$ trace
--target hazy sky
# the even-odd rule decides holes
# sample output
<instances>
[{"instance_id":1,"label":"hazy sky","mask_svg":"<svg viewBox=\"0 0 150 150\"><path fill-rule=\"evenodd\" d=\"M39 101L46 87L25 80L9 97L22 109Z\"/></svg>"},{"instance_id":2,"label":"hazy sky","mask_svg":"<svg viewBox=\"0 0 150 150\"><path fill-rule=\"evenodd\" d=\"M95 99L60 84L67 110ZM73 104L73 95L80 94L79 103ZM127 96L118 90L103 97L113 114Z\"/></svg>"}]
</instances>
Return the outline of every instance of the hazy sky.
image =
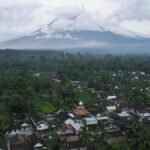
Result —
<instances>
[{"instance_id":1,"label":"hazy sky","mask_svg":"<svg viewBox=\"0 0 150 150\"><path fill-rule=\"evenodd\" d=\"M55 21L51 27L53 31L54 30L99 30L111 31L118 34L122 34L126 36L135 36L150 37L150 0L0 0L0 41L12 39L20 36L27 35L35 31L40 28L44 27L52 21L55 20Z\"/></svg>"}]
</instances>

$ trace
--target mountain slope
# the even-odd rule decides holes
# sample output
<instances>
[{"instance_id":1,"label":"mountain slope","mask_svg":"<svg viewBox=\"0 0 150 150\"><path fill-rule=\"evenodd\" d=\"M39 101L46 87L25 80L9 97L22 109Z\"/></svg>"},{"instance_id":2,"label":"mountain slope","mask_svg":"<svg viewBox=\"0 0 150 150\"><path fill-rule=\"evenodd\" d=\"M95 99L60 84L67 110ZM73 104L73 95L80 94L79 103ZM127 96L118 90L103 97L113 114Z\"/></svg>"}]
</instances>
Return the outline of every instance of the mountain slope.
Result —
<instances>
[{"instance_id":1,"label":"mountain slope","mask_svg":"<svg viewBox=\"0 0 150 150\"><path fill-rule=\"evenodd\" d=\"M150 39L148 38L135 37L135 38L131 37L127 37L115 34L111 32L107 31L102 31L76 30L72 31L67 30L63 31L58 30L58 31L51 29L49 23L48 28L46 28L40 29L33 33L27 36L21 37L20 38L0 43L0 48L7 48L28 49L67 49L76 48L80 49L85 48L106 49L110 51L115 51L113 50L122 51L126 51L128 52L132 50L133 51L138 52L142 51L143 52L149 52L150 46Z\"/></svg>"}]
</instances>

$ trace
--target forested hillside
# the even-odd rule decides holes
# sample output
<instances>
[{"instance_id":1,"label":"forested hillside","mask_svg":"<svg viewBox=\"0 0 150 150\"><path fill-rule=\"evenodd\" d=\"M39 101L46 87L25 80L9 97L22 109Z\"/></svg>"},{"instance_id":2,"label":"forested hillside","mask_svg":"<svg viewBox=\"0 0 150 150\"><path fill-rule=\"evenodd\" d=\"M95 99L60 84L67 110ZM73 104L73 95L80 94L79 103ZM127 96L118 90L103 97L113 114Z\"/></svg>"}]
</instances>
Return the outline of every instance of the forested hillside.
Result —
<instances>
[{"instance_id":1,"label":"forested hillside","mask_svg":"<svg viewBox=\"0 0 150 150\"><path fill-rule=\"evenodd\" d=\"M92 74L96 71L97 72L99 72L103 70L116 71L120 70L125 71L136 71L140 70L142 71L149 72L150 70L150 56L144 55L124 55L116 55L118 56L108 55L93 54L87 53L76 53L74 54L66 52L60 51L32 51L6 50L2 51L0 51L0 70L3 71L9 71L22 70L34 72L50 72L50 73L54 72L63 71L63 73L71 72L70 71L70 70L73 66L73 69L71 73L75 73L76 72L81 73L80 71L84 69L85 73L88 71ZM70 76L72 74L68 74L70 78Z\"/></svg>"}]
</instances>

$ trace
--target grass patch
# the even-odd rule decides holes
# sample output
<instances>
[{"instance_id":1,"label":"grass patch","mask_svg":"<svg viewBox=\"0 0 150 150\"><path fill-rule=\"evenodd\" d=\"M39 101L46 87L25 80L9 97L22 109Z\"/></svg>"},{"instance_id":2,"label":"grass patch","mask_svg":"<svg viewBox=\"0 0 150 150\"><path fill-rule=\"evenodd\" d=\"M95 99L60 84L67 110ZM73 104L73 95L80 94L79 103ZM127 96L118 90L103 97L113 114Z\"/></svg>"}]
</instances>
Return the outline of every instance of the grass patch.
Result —
<instances>
[{"instance_id":1,"label":"grass patch","mask_svg":"<svg viewBox=\"0 0 150 150\"><path fill-rule=\"evenodd\" d=\"M37 111L45 113L53 112L54 111L54 107L53 104L47 101L38 101L37 103L36 101L35 107L37 110Z\"/></svg>"}]
</instances>

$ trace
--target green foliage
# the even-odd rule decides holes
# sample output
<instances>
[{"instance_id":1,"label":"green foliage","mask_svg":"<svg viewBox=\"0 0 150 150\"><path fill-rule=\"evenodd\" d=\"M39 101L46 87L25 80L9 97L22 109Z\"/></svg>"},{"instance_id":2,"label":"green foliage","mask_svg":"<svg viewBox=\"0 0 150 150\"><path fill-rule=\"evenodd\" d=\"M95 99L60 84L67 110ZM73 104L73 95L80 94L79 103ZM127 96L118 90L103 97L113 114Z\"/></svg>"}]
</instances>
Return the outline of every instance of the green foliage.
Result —
<instances>
[{"instance_id":1,"label":"green foliage","mask_svg":"<svg viewBox=\"0 0 150 150\"><path fill-rule=\"evenodd\" d=\"M77 96L77 99L82 100L82 101L85 105L85 106L89 107L93 106L92 100L96 99L96 98L95 94L93 94L88 90L84 90L86 91L79 92Z\"/></svg>"},{"instance_id":2,"label":"green foliage","mask_svg":"<svg viewBox=\"0 0 150 150\"><path fill-rule=\"evenodd\" d=\"M57 51L23 51L8 50L4 51L0 51L0 127L1 131L5 131L9 126L13 119L23 119L26 113L29 113L33 111L39 111L45 113L60 110L58 109L70 110L81 99L87 108L93 106L92 100L96 99L96 94L92 94L89 88L93 88L98 91L102 90L106 91L110 94L116 94L117 96L128 100L131 105L150 105L150 90L146 90L146 87L149 87L149 76L142 77L138 80L133 80L132 76L127 72L136 71L142 71L149 75L150 71L150 56L114 56L108 55L104 56L87 54L73 54ZM142 149L146 149L149 145L148 143L149 137L147 129L143 130L139 129L134 138L130 137L131 141L135 138L135 143L129 144L131 142L123 143L121 144L126 145L133 148L136 144ZM88 82L87 87L81 90L71 85L69 80L79 80L82 82ZM52 82L52 78L59 78L62 82L58 84ZM111 75L115 72L118 73L121 69L122 75L115 77ZM143 134L142 138L138 138L142 141L142 145L137 137ZM116 85L120 88L118 90L114 89ZM35 76L36 72L40 74L40 76ZM120 149L121 145L115 145ZM104 136L99 138L104 140ZM131 89L136 86L136 89ZM137 124L134 122L137 126L139 128Z\"/></svg>"},{"instance_id":3,"label":"green foliage","mask_svg":"<svg viewBox=\"0 0 150 150\"><path fill-rule=\"evenodd\" d=\"M35 106L35 110L39 112L48 113L53 112L54 111L54 107L52 103L45 101L36 101L34 105Z\"/></svg>"},{"instance_id":4,"label":"green foliage","mask_svg":"<svg viewBox=\"0 0 150 150\"><path fill-rule=\"evenodd\" d=\"M80 135L80 139L83 145L88 145L90 143L91 139L91 134L88 130L86 126L84 127L83 127L81 132Z\"/></svg>"}]
</instances>

